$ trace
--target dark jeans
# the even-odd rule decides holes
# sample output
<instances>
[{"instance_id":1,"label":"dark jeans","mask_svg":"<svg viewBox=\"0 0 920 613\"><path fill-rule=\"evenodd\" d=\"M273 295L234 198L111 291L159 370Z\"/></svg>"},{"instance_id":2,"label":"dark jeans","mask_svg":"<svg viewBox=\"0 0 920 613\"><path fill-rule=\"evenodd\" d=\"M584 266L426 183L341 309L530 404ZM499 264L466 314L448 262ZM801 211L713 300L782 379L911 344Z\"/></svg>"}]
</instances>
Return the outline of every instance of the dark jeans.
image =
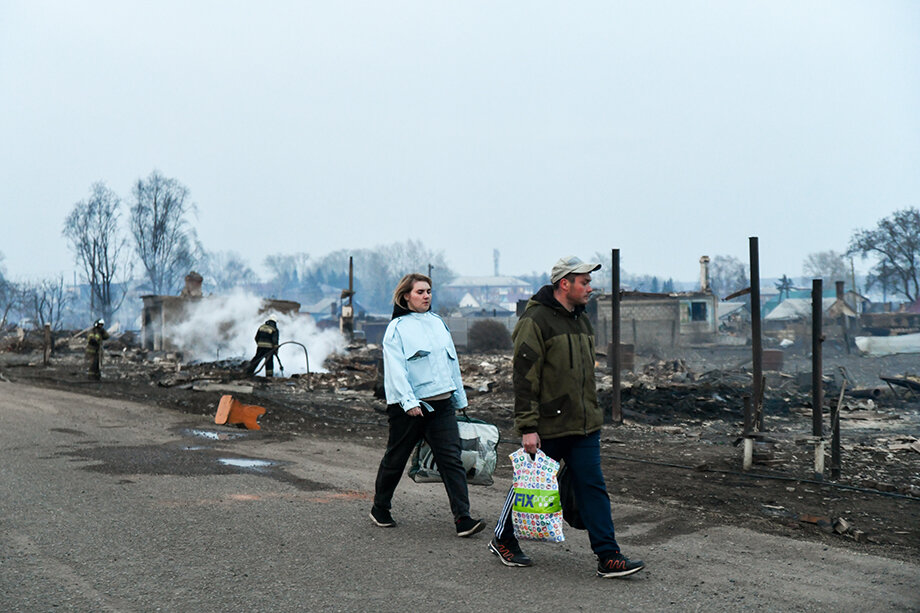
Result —
<instances>
[{"instance_id":1,"label":"dark jeans","mask_svg":"<svg viewBox=\"0 0 920 613\"><path fill-rule=\"evenodd\" d=\"M454 409L450 407L450 399L427 403L434 407L434 412L423 411L423 417L409 417L399 404L389 405L387 409L389 425L389 435L386 449L378 470L375 486L374 506L384 510L390 510L393 495L412 452L418 442L424 438L431 448L446 491L455 520L469 515L469 498L466 477L460 458L461 450L459 432Z\"/></svg>"},{"instance_id":2,"label":"dark jeans","mask_svg":"<svg viewBox=\"0 0 920 613\"><path fill-rule=\"evenodd\" d=\"M620 551L615 535L610 502L601 468L599 439L600 431L584 436L572 436L550 439L541 439L541 448L546 455L558 461L564 461L570 472L571 481L580 514L588 532L592 550L598 557L606 558ZM512 486L495 530L496 537L506 541L514 539L511 511L513 506L513 486Z\"/></svg>"},{"instance_id":3,"label":"dark jeans","mask_svg":"<svg viewBox=\"0 0 920 613\"><path fill-rule=\"evenodd\" d=\"M252 375L256 370L261 360L265 357L265 376L269 377L273 377L274 352L274 348L268 347L257 347L257 352L250 362L246 371L248 375Z\"/></svg>"}]
</instances>

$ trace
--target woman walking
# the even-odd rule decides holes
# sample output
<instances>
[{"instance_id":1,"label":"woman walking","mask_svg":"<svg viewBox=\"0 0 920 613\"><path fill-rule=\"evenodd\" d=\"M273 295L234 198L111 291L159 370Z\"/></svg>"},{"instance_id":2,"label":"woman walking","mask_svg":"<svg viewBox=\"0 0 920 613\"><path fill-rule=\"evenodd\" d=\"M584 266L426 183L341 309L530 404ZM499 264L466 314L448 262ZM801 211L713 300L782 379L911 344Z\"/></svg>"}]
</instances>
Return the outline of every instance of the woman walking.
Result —
<instances>
[{"instance_id":1,"label":"woman walking","mask_svg":"<svg viewBox=\"0 0 920 613\"><path fill-rule=\"evenodd\" d=\"M401 279L393 294L394 312L383 339L384 379L389 427L387 447L379 467L376 480L374 502L370 515L376 526L395 528L396 524L391 515L391 501L411 453L418 442L424 438L431 448L448 496L458 537L469 537L485 528L484 520L470 518L468 487L461 459L460 440L455 411L467 406L457 355L449 330L441 318L430 312L431 298L431 279L419 273L411 273Z\"/></svg>"}]
</instances>

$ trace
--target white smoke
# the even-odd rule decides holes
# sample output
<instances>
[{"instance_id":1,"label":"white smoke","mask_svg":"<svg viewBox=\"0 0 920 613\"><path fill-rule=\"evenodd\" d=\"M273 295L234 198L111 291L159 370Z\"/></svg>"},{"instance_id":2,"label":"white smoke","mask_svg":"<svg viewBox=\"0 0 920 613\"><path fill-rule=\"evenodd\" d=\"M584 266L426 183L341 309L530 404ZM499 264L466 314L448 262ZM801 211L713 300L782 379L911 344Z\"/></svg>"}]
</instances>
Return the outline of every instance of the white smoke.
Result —
<instances>
[{"instance_id":1,"label":"white smoke","mask_svg":"<svg viewBox=\"0 0 920 613\"><path fill-rule=\"evenodd\" d=\"M228 359L252 359L256 350L255 335L259 326L269 319L276 320L279 331L279 342L295 341L306 347L307 357L302 347L293 343L282 346L278 355L286 376L307 372L307 358L310 372L323 372L322 364L329 355L343 350L346 343L338 329L319 330L310 314L284 314L273 311L261 312L264 300L241 289L228 295L209 296L187 304L185 319L168 327L168 338L182 353L185 361L212 361ZM281 374L276 361L275 374ZM264 376L264 368L259 374Z\"/></svg>"}]
</instances>

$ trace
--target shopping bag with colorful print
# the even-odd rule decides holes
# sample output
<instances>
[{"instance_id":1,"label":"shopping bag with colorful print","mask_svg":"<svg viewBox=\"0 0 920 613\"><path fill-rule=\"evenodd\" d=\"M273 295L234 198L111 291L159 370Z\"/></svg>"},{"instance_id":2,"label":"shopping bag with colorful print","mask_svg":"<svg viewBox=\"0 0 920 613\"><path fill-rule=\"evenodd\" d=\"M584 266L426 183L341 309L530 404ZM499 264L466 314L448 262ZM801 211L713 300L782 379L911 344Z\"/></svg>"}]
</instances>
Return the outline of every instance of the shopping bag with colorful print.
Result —
<instances>
[{"instance_id":1,"label":"shopping bag with colorful print","mask_svg":"<svg viewBox=\"0 0 920 613\"><path fill-rule=\"evenodd\" d=\"M564 542L562 527L563 521L557 477L560 464L538 449L536 454L533 458L521 447L510 455L514 473L514 482L512 520L515 537L519 539L554 542Z\"/></svg>"}]
</instances>

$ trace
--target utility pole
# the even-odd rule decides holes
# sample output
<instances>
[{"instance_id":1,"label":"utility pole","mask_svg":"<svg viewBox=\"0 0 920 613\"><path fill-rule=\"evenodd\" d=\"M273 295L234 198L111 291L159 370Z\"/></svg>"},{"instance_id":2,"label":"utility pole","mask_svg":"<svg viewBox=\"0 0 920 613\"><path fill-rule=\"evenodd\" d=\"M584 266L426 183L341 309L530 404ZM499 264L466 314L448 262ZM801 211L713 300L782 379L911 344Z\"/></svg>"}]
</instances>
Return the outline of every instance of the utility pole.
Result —
<instances>
[{"instance_id":1,"label":"utility pole","mask_svg":"<svg viewBox=\"0 0 920 613\"><path fill-rule=\"evenodd\" d=\"M612 352L610 358L612 381L612 404L606 420L613 423L622 423L621 390L621 371L622 370L620 344L620 258L619 249L613 249L611 267L612 284L611 291L611 345L607 352Z\"/></svg>"},{"instance_id":2,"label":"utility pole","mask_svg":"<svg viewBox=\"0 0 920 613\"><path fill-rule=\"evenodd\" d=\"M758 237L749 237L750 287L752 327L753 388L752 393L757 430L763 433L764 427L763 394L763 383L762 360L763 356L760 296L759 253Z\"/></svg>"},{"instance_id":3,"label":"utility pole","mask_svg":"<svg viewBox=\"0 0 920 613\"><path fill-rule=\"evenodd\" d=\"M823 292L822 279L813 279L812 286L812 413L813 428L812 433L815 444L815 462L814 477L819 480L823 479L824 466L823 411L823 365L822 344L824 340L823 331Z\"/></svg>"}]
</instances>

